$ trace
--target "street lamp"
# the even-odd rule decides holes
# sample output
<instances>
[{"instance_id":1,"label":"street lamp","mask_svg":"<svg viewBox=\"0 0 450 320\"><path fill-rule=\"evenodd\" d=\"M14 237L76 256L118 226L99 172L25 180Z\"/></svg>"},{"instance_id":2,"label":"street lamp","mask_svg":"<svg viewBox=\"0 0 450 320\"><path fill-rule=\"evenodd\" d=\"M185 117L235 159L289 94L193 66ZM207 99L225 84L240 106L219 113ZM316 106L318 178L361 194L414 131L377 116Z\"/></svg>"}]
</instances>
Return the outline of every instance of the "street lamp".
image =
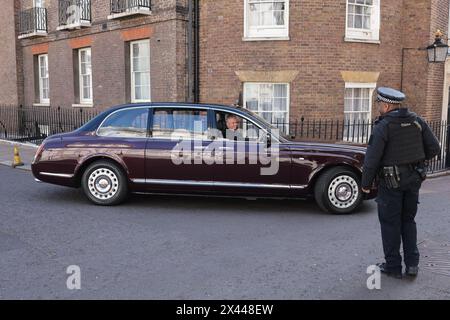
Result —
<instances>
[{"instance_id":1,"label":"street lamp","mask_svg":"<svg viewBox=\"0 0 450 320\"><path fill-rule=\"evenodd\" d=\"M447 57L448 53L449 46L443 42L442 37L443 37L443 33L439 30L438 29L435 35L435 42L426 48L427 49L428 57L428 61L431 63L441 63L445 62Z\"/></svg>"},{"instance_id":2,"label":"street lamp","mask_svg":"<svg viewBox=\"0 0 450 320\"><path fill-rule=\"evenodd\" d=\"M434 43L425 48L402 48L401 72L400 87L400 91L403 91L403 82L404 70L405 50L427 50L427 54L428 54L427 58L429 63L445 63L448 55L449 46L443 42L443 33L438 29L435 34L435 39Z\"/></svg>"}]
</instances>

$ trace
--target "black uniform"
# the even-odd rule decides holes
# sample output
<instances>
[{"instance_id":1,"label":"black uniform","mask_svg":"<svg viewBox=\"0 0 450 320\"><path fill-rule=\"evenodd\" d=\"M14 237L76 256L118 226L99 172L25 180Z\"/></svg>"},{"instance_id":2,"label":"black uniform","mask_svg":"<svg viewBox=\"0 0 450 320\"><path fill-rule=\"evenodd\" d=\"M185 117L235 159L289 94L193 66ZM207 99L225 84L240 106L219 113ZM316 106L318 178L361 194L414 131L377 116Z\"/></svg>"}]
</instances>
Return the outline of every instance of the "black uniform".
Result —
<instances>
[{"instance_id":1,"label":"black uniform","mask_svg":"<svg viewBox=\"0 0 450 320\"><path fill-rule=\"evenodd\" d=\"M363 170L362 188L370 189L374 180L378 183L378 195L376 201L378 205L378 212L381 228L383 246L386 262L385 266L387 271L398 274L402 272L402 259L400 255L400 245L403 241L404 260L407 267L416 267L419 262L419 252L417 246L417 233L415 219L422 178L419 172L423 169L424 160L428 160L439 154L440 150L438 141L424 120L404 107L387 113L376 121L366 154ZM399 185L392 185L389 180L385 179L382 173L384 168L397 170L400 181L396 180Z\"/></svg>"}]
</instances>

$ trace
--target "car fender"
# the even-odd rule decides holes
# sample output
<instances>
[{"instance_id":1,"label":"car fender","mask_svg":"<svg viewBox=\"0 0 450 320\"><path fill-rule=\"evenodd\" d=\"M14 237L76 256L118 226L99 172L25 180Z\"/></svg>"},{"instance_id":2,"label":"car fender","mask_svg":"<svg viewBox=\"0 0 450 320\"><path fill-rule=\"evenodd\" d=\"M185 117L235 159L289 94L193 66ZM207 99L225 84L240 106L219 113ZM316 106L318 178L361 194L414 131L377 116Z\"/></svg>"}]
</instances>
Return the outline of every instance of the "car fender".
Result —
<instances>
[{"instance_id":1,"label":"car fender","mask_svg":"<svg viewBox=\"0 0 450 320\"><path fill-rule=\"evenodd\" d=\"M80 159L75 169L75 176L77 177L81 174L83 174L79 171L85 168L85 167L89 165L89 164L101 159L104 160L111 160L119 164L125 172L127 177L129 176L129 171L128 167L121 157L120 156L116 154L106 153L97 153L99 154L89 155Z\"/></svg>"},{"instance_id":2,"label":"car fender","mask_svg":"<svg viewBox=\"0 0 450 320\"><path fill-rule=\"evenodd\" d=\"M330 168L340 166L348 167L359 173L361 176L362 172L362 168L358 164L359 162L354 159L350 157L341 157L343 158L335 159L334 161L322 163L313 170L310 175L309 179L310 183L313 183L321 173Z\"/></svg>"}]
</instances>

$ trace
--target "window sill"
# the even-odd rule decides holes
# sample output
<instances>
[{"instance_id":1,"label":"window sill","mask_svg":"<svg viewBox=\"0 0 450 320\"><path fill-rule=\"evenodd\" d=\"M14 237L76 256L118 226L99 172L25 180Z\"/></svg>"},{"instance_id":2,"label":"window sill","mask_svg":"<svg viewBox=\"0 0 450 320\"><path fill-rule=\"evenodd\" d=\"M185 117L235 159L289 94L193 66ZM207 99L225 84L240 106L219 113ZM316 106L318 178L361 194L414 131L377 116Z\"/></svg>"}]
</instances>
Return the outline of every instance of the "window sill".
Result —
<instances>
[{"instance_id":1,"label":"window sill","mask_svg":"<svg viewBox=\"0 0 450 320\"><path fill-rule=\"evenodd\" d=\"M284 37L244 37L243 36L242 41L290 41L290 37L282 36Z\"/></svg>"},{"instance_id":2,"label":"window sill","mask_svg":"<svg viewBox=\"0 0 450 320\"><path fill-rule=\"evenodd\" d=\"M93 104L72 104L72 107L75 108L93 108Z\"/></svg>"},{"instance_id":3,"label":"window sill","mask_svg":"<svg viewBox=\"0 0 450 320\"><path fill-rule=\"evenodd\" d=\"M346 42L362 43L375 44L381 44L381 41L379 40L368 39L362 38L351 38L345 37L344 40Z\"/></svg>"},{"instance_id":4,"label":"window sill","mask_svg":"<svg viewBox=\"0 0 450 320\"><path fill-rule=\"evenodd\" d=\"M126 11L119 13L112 13L109 15L107 17L108 20L120 19L125 17L137 15L151 15L152 13L153 12L149 9L143 8L138 9L134 8L136 9L127 9Z\"/></svg>"},{"instance_id":5,"label":"window sill","mask_svg":"<svg viewBox=\"0 0 450 320\"><path fill-rule=\"evenodd\" d=\"M66 25L62 25L58 26L56 30L58 31L67 30L71 30L85 28L91 27L91 23L90 21L82 20L71 24Z\"/></svg>"},{"instance_id":6,"label":"window sill","mask_svg":"<svg viewBox=\"0 0 450 320\"><path fill-rule=\"evenodd\" d=\"M33 103L33 107L50 107L50 103Z\"/></svg>"},{"instance_id":7,"label":"window sill","mask_svg":"<svg viewBox=\"0 0 450 320\"><path fill-rule=\"evenodd\" d=\"M29 38L40 37L44 37L48 36L48 35L47 31L35 31L30 33L19 35L18 38L19 40Z\"/></svg>"},{"instance_id":8,"label":"window sill","mask_svg":"<svg viewBox=\"0 0 450 320\"><path fill-rule=\"evenodd\" d=\"M134 104L147 103L151 103L151 100L131 100L130 104L131 103Z\"/></svg>"}]
</instances>

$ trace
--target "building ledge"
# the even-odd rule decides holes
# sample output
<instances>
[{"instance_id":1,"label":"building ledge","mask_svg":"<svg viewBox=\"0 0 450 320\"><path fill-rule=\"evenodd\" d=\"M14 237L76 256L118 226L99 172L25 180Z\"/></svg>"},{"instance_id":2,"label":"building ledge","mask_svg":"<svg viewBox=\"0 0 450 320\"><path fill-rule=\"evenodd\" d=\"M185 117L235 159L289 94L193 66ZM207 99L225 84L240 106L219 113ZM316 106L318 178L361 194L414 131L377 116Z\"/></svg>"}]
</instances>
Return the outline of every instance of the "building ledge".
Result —
<instances>
[{"instance_id":1,"label":"building ledge","mask_svg":"<svg viewBox=\"0 0 450 320\"><path fill-rule=\"evenodd\" d=\"M69 30L85 28L91 27L91 23L90 21L83 20L70 24L57 26L56 30L60 31L65 30Z\"/></svg>"},{"instance_id":2,"label":"building ledge","mask_svg":"<svg viewBox=\"0 0 450 320\"><path fill-rule=\"evenodd\" d=\"M50 103L33 103L33 107L50 107Z\"/></svg>"},{"instance_id":3,"label":"building ledge","mask_svg":"<svg viewBox=\"0 0 450 320\"><path fill-rule=\"evenodd\" d=\"M72 107L75 108L93 108L93 104L72 104Z\"/></svg>"},{"instance_id":4,"label":"building ledge","mask_svg":"<svg viewBox=\"0 0 450 320\"><path fill-rule=\"evenodd\" d=\"M244 37L243 36L242 41L289 41L290 39L290 37L282 36L284 37Z\"/></svg>"},{"instance_id":5,"label":"building ledge","mask_svg":"<svg viewBox=\"0 0 450 320\"><path fill-rule=\"evenodd\" d=\"M22 39L38 37L46 37L48 35L47 31L34 31L34 32L23 34L18 36L18 39Z\"/></svg>"},{"instance_id":6,"label":"building ledge","mask_svg":"<svg viewBox=\"0 0 450 320\"><path fill-rule=\"evenodd\" d=\"M344 40L346 42L362 43L375 44L381 44L381 42L380 40L366 39L360 38L362 39L356 38L351 38L345 37Z\"/></svg>"},{"instance_id":7,"label":"building ledge","mask_svg":"<svg viewBox=\"0 0 450 320\"><path fill-rule=\"evenodd\" d=\"M110 15L107 16L108 20L118 19L130 16L137 15L151 15L152 13L152 11L148 9L140 8L138 9L128 9L124 12L118 13L113 13Z\"/></svg>"}]
</instances>

